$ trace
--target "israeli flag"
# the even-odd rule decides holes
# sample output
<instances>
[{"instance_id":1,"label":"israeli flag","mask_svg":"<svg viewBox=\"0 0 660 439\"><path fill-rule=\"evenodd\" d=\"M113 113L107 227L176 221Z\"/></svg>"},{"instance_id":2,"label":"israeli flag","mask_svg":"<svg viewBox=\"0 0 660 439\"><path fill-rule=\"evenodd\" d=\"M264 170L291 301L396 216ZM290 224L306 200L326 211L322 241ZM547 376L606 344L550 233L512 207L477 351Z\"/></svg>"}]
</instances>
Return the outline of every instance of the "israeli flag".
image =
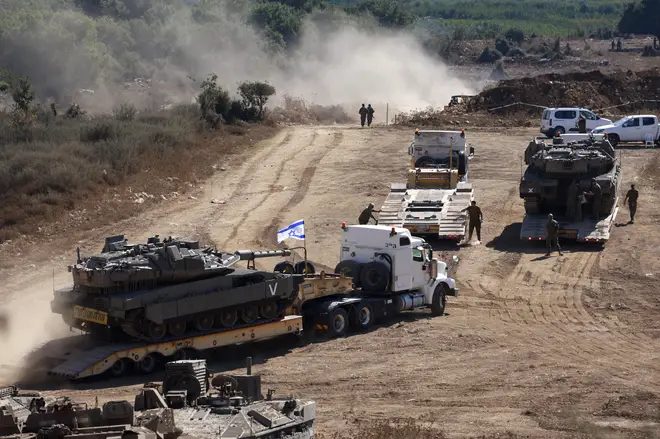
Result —
<instances>
[{"instance_id":1,"label":"israeli flag","mask_svg":"<svg viewBox=\"0 0 660 439\"><path fill-rule=\"evenodd\" d=\"M289 238L300 240L305 240L304 220L299 220L278 231L277 236L278 244Z\"/></svg>"}]
</instances>

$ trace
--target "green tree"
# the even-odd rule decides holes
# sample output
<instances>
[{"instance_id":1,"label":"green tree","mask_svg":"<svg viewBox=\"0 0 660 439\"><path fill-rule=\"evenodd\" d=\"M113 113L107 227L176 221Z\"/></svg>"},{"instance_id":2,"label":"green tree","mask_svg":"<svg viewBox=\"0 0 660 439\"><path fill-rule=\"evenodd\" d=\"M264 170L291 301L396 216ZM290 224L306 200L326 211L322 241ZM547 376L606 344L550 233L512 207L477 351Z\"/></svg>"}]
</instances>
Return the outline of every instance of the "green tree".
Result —
<instances>
[{"instance_id":1,"label":"green tree","mask_svg":"<svg viewBox=\"0 0 660 439\"><path fill-rule=\"evenodd\" d=\"M35 98L35 92L28 78L24 77L19 77L16 81L11 90L12 98L14 100L16 109L26 114L30 112L31 105Z\"/></svg>"},{"instance_id":2,"label":"green tree","mask_svg":"<svg viewBox=\"0 0 660 439\"><path fill-rule=\"evenodd\" d=\"M265 82L250 82L246 81L239 85L238 90L242 98L244 107L248 109L256 110L256 115L259 120L263 120L265 114L265 110L264 108L270 96L274 95L276 92L275 88L271 85Z\"/></svg>"},{"instance_id":3,"label":"green tree","mask_svg":"<svg viewBox=\"0 0 660 439\"><path fill-rule=\"evenodd\" d=\"M639 3L630 3L624 11L618 24L618 28L619 32L624 33L651 34L660 38L660 0L643 0Z\"/></svg>"}]
</instances>

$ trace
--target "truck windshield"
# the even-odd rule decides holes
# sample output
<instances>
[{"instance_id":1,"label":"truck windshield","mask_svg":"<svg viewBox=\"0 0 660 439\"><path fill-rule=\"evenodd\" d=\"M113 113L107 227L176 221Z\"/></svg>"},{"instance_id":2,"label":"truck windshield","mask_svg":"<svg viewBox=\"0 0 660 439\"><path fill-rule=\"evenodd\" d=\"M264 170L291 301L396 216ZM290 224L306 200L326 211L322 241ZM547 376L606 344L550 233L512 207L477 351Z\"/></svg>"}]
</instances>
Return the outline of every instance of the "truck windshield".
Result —
<instances>
[{"instance_id":1,"label":"truck windshield","mask_svg":"<svg viewBox=\"0 0 660 439\"><path fill-rule=\"evenodd\" d=\"M630 120L630 117L625 117L615 122L614 123L615 126L620 126L622 125L629 120Z\"/></svg>"}]
</instances>

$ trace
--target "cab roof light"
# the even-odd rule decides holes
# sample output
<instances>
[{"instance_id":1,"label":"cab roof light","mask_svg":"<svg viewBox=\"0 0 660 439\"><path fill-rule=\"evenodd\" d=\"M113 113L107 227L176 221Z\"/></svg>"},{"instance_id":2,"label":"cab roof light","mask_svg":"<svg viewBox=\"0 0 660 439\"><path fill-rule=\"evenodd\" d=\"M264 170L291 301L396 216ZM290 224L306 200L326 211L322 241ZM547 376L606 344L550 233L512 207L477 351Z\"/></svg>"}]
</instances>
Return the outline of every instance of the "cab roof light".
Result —
<instances>
[{"instance_id":1,"label":"cab roof light","mask_svg":"<svg viewBox=\"0 0 660 439\"><path fill-rule=\"evenodd\" d=\"M346 222L342 222L341 224L341 228L345 231L347 231L347 229Z\"/></svg>"}]
</instances>

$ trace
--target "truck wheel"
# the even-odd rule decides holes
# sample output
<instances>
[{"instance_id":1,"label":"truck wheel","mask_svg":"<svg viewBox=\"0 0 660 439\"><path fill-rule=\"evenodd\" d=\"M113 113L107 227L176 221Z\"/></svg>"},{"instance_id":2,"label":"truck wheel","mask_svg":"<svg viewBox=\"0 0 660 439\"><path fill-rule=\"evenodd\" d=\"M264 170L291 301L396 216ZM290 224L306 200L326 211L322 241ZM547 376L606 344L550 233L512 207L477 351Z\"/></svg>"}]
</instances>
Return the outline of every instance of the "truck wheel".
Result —
<instances>
[{"instance_id":1,"label":"truck wheel","mask_svg":"<svg viewBox=\"0 0 660 439\"><path fill-rule=\"evenodd\" d=\"M127 372L128 366L126 358L122 358L118 360L117 360L109 370L110 374L114 377L118 377L122 376Z\"/></svg>"},{"instance_id":2,"label":"truck wheel","mask_svg":"<svg viewBox=\"0 0 660 439\"><path fill-rule=\"evenodd\" d=\"M445 284L441 284L436 287L433 295L431 307L432 315L436 316L440 316L444 315L445 306L446 302L446 296L447 288Z\"/></svg>"},{"instance_id":3,"label":"truck wheel","mask_svg":"<svg viewBox=\"0 0 660 439\"><path fill-rule=\"evenodd\" d=\"M373 308L368 304L360 304L355 307L350 316L351 320L351 326L356 329L361 330L365 330L369 328L373 323L375 319Z\"/></svg>"},{"instance_id":4,"label":"truck wheel","mask_svg":"<svg viewBox=\"0 0 660 439\"><path fill-rule=\"evenodd\" d=\"M564 127L562 126L558 126L553 129L553 137L558 132L563 135L566 131Z\"/></svg>"},{"instance_id":5,"label":"truck wheel","mask_svg":"<svg viewBox=\"0 0 660 439\"><path fill-rule=\"evenodd\" d=\"M315 269L314 265L310 262L301 261L295 264L295 273L298 274L313 274L315 273Z\"/></svg>"},{"instance_id":6,"label":"truck wheel","mask_svg":"<svg viewBox=\"0 0 660 439\"><path fill-rule=\"evenodd\" d=\"M356 288L361 286L360 278L361 270L361 265L355 261L349 260L345 260L338 263L334 270L336 274L342 274L346 277L352 277L353 283Z\"/></svg>"},{"instance_id":7,"label":"truck wheel","mask_svg":"<svg viewBox=\"0 0 660 439\"><path fill-rule=\"evenodd\" d=\"M289 274L294 274L295 270L293 265L290 263L285 261L277 264L275 266L273 271L276 272L284 273Z\"/></svg>"},{"instance_id":8,"label":"truck wheel","mask_svg":"<svg viewBox=\"0 0 660 439\"><path fill-rule=\"evenodd\" d=\"M620 137L616 134L607 134L608 140L613 147L615 147L620 141Z\"/></svg>"},{"instance_id":9,"label":"truck wheel","mask_svg":"<svg viewBox=\"0 0 660 439\"><path fill-rule=\"evenodd\" d=\"M331 311L329 322L329 330L333 337L342 337L346 335L348 328L349 322L348 313L342 308L338 307Z\"/></svg>"},{"instance_id":10,"label":"truck wheel","mask_svg":"<svg viewBox=\"0 0 660 439\"><path fill-rule=\"evenodd\" d=\"M386 265L373 261L364 266L361 271L360 277L362 288L367 291L383 291L388 288L390 281L390 271Z\"/></svg>"}]
</instances>

